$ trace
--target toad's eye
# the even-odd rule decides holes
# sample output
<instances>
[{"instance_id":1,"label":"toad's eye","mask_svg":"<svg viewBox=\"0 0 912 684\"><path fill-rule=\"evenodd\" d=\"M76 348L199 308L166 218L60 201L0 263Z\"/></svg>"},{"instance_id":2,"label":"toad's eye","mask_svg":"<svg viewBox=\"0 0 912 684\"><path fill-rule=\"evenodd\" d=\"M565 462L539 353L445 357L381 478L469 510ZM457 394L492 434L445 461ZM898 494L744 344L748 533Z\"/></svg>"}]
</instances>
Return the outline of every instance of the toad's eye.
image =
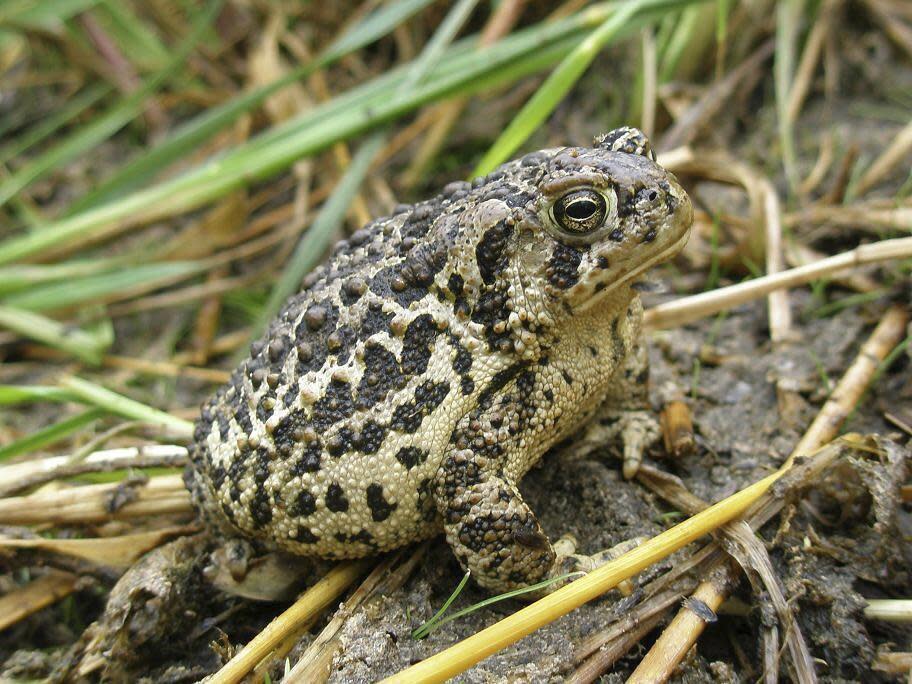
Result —
<instances>
[{"instance_id":1,"label":"toad's eye","mask_svg":"<svg viewBox=\"0 0 912 684\"><path fill-rule=\"evenodd\" d=\"M553 204L551 212L554 220L560 228L571 234L582 234L591 232L602 226L606 215L606 201L603 195L593 190L585 189L579 189L568 193L561 197Z\"/></svg>"}]
</instances>

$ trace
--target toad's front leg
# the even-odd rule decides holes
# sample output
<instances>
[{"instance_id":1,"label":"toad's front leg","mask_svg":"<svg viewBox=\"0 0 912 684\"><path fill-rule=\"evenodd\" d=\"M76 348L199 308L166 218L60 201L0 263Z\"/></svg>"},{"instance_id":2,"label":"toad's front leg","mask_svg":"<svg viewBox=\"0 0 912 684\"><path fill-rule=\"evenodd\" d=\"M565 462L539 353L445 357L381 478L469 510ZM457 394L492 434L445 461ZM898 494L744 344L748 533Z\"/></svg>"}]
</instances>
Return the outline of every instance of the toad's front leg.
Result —
<instances>
[{"instance_id":1,"label":"toad's front leg","mask_svg":"<svg viewBox=\"0 0 912 684\"><path fill-rule=\"evenodd\" d=\"M588 556L575 554L575 541L568 537L563 537L552 545L529 506L524 501L515 484L500 475L499 460L479 455L470 449L453 450L446 458L438 474L436 493L437 506L443 518L447 540L460 563L481 586L493 591L502 592L528 586L552 578L578 571L586 572L608 561L614 554L604 552ZM566 583L558 580L547 587L542 593L552 591Z\"/></svg>"}]
</instances>

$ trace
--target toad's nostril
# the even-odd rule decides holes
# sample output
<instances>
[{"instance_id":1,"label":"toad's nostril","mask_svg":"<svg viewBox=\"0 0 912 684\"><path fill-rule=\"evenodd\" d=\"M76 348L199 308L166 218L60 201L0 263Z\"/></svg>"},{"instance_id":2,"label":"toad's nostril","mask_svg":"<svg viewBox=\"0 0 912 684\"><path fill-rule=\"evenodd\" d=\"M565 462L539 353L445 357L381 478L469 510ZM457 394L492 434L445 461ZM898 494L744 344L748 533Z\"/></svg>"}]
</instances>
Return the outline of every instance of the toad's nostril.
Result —
<instances>
[{"instance_id":1,"label":"toad's nostril","mask_svg":"<svg viewBox=\"0 0 912 684\"><path fill-rule=\"evenodd\" d=\"M648 195L648 199L651 201L655 201L658 197L658 193L654 190L651 190Z\"/></svg>"}]
</instances>

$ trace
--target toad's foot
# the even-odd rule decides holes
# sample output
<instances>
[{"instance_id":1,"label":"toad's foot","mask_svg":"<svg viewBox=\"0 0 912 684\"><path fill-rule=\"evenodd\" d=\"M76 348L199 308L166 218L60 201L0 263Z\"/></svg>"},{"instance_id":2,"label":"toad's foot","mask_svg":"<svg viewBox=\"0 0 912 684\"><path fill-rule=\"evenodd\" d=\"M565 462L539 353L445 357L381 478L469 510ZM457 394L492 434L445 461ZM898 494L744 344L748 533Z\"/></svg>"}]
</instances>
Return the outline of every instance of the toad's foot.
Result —
<instances>
[{"instance_id":1,"label":"toad's foot","mask_svg":"<svg viewBox=\"0 0 912 684\"><path fill-rule=\"evenodd\" d=\"M623 444L622 471L625 478L629 479L635 476L642 462L643 455L648 448L657 441L661 434L659 424L650 410L613 410L600 415L591 422L581 437L570 444L562 454L565 458L578 459L587 456L597 449L614 442L619 438Z\"/></svg>"},{"instance_id":2,"label":"toad's foot","mask_svg":"<svg viewBox=\"0 0 912 684\"><path fill-rule=\"evenodd\" d=\"M647 538L639 537L626 540L610 548L589 555L576 553L577 543L575 538L568 534L563 536L552 545L557 557L550 573L551 577L557 579L545 587L527 595L530 599L536 599L553 592L578 578L616 559L640 545Z\"/></svg>"}]
</instances>

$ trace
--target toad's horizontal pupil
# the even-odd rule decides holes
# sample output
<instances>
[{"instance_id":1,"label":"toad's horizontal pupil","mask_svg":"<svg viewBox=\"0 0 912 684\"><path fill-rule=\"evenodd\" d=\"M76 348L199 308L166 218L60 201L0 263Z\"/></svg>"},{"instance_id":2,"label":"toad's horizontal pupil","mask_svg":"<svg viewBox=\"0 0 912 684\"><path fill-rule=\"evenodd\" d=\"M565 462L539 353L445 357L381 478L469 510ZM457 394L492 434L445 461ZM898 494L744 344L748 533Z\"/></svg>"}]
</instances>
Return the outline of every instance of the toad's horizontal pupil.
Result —
<instances>
[{"instance_id":1,"label":"toad's horizontal pupil","mask_svg":"<svg viewBox=\"0 0 912 684\"><path fill-rule=\"evenodd\" d=\"M566 209L566 215L572 219L583 220L591 217L597 210L597 205L591 200L583 199L571 202Z\"/></svg>"}]
</instances>

